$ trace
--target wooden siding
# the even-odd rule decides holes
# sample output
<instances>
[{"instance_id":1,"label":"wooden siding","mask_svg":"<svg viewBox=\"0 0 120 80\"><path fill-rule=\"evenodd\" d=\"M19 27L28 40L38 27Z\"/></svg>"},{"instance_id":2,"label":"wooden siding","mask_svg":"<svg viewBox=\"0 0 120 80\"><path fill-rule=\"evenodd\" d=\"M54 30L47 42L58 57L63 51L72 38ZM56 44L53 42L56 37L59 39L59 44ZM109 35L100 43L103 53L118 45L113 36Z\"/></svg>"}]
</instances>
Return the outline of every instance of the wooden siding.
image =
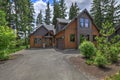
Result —
<instances>
[{"instance_id":1,"label":"wooden siding","mask_svg":"<svg viewBox=\"0 0 120 80\"><path fill-rule=\"evenodd\" d=\"M30 47L33 48L40 48L44 45L42 44L44 41L42 38L42 36L30 36ZM34 38L41 38L42 40L41 44L34 44Z\"/></svg>"},{"instance_id":2,"label":"wooden siding","mask_svg":"<svg viewBox=\"0 0 120 80\"><path fill-rule=\"evenodd\" d=\"M98 36L99 35L99 31L98 30L94 24L92 24L92 35L97 35Z\"/></svg>"},{"instance_id":3,"label":"wooden siding","mask_svg":"<svg viewBox=\"0 0 120 80\"><path fill-rule=\"evenodd\" d=\"M64 30L60 32L56 35L55 36L55 46L58 47L58 45L63 45L63 49L64 48L65 40L64 41L65 34L64 36L65 32ZM63 44L58 44L58 41L56 40L61 39L63 38L63 42L62 40Z\"/></svg>"},{"instance_id":4,"label":"wooden siding","mask_svg":"<svg viewBox=\"0 0 120 80\"><path fill-rule=\"evenodd\" d=\"M77 20L75 19L74 21L69 24L65 31L65 47L66 49L77 48ZM71 34L75 34L75 41L73 42L70 41L70 36Z\"/></svg>"}]
</instances>

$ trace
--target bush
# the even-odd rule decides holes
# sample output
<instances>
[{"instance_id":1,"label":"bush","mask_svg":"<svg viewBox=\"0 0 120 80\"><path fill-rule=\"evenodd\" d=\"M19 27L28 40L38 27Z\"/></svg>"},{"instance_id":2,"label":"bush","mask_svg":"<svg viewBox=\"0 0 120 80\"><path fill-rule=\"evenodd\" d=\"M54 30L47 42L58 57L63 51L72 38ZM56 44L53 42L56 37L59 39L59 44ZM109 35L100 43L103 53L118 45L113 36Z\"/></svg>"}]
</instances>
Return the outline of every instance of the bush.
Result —
<instances>
[{"instance_id":1,"label":"bush","mask_svg":"<svg viewBox=\"0 0 120 80\"><path fill-rule=\"evenodd\" d=\"M88 41L85 41L82 43L81 44L79 47L80 50L83 55L88 59L91 59L94 55L95 57L96 51L96 49L93 43Z\"/></svg>"},{"instance_id":2,"label":"bush","mask_svg":"<svg viewBox=\"0 0 120 80\"><path fill-rule=\"evenodd\" d=\"M7 50L4 50L0 51L0 60L7 60L9 58Z\"/></svg>"},{"instance_id":3,"label":"bush","mask_svg":"<svg viewBox=\"0 0 120 80\"><path fill-rule=\"evenodd\" d=\"M98 50L96 54L96 56L94 60L94 64L100 67L105 67L108 63L108 62L105 56Z\"/></svg>"},{"instance_id":4,"label":"bush","mask_svg":"<svg viewBox=\"0 0 120 80\"><path fill-rule=\"evenodd\" d=\"M15 43L14 43L16 39L16 37L13 30L10 28L6 26L0 26L0 59L4 59L8 58L9 54L8 55L8 50L14 47Z\"/></svg>"}]
</instances>

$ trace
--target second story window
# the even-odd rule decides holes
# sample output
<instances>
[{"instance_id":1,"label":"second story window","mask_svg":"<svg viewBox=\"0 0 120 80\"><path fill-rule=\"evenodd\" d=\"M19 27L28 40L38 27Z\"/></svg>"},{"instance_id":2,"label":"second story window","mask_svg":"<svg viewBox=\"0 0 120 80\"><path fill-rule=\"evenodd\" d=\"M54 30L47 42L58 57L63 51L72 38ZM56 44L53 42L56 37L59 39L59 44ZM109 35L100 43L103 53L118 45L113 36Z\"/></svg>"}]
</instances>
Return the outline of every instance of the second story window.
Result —
<instances>
[{"instance_id":1,"label":"second story window","mask_svg":"<svg viewBox=\"0 0 120 80\"><path fill-rule=\"evenodd\" d=\"M85 19L85 27L89 27L89 19Z\"/></svg>"},{"instance_id":2,"label":"second story window","mask_svg":"<svg viewBox=\"0 0 120 80\"><path fill-rule=\"evenodd\" d=\"M87 18L80 18L80 27L84 27L88 28L90 23L89 19Z\"/></svg>"},{"instance_id":3,"label":"second story window","mask_svg":"<svg viewBox=\"0 0 120 80\"><path fill-rule=\"evenodd\" d=\"M80 18L80 27L84 27L84 18Z\"/></svg>"}]
</instances>

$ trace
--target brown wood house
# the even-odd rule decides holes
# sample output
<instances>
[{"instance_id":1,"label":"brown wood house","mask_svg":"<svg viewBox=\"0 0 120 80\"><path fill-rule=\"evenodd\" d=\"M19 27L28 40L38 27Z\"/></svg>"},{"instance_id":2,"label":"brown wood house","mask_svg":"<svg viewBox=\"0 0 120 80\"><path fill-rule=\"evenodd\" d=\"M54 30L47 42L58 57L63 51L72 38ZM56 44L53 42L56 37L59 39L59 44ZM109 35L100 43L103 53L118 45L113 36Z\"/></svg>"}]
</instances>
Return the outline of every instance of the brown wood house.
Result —
<instances>
[{"instance_id":1,"label":"brown wood house","mask_svg":"<svg viewBox=\"0 0 120 80\"><path fill-rule=\"evenodd\" d=\"M69 22L68 19L65 23L65 20L61 20L60 22L60 18L58 21L55 28L56 30L55 40L56 48L63 49L77 49L80 44L80 36L82 36L88 40L93 42L93 43L97 42L95 41L95 37L99 35L99 31L95 24L94 23L92 18L86 9L82 11L79 15ZM66 26L65 24L68 22L68 23ZM60 26L61 25L63 26Z\"/></svg>"},{"instance_id":2,"label":"brown wood house","mask_svg":"<svg viewBox=\"0 0 120 80\"><path fill-rule=\"evenodd\" d=\"M53 47L54 45L54 36L55 32L54 27L53 25L41 25L38 27L37 28L31 35L30 33L30 47L33 48L40 48Z\"/></svg>"},{"instance_id":3,"label":"brown wood house","mask_svg":"<svg viewBox=\"0 0 120 80\"><path fill-rule=\"evenodd\" d=\"M50 26L42 25L35 30L30 36L30 46L31 48L35 47L39 48L44 47L52 47L54 46L59 49L77 49L81 42L80 36L81 38L81 36L94 43L96 42L95 39L95 37L99 35L99 31L95 24L94 23L92 18L86 9L84 10L77 16L74 19L70 20L69 20L57 18L57 22L55 26L55 30L54 30L53 25L51 29Z\"/></svg>"}]
</instances>

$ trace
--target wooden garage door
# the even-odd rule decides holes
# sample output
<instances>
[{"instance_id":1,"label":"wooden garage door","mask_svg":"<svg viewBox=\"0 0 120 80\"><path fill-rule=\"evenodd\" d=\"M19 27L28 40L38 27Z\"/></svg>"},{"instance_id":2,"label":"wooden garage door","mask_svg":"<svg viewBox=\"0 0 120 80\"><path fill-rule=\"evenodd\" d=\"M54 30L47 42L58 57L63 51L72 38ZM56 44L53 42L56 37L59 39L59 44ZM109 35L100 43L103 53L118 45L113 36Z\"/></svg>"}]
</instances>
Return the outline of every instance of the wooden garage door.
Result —
<instances>
[{"instance_id":1,"label":"wooden garage door","mask_svg":"<svg viewBox=\"0 0 120 80\"><path fill-rule=\"evenodd\" d=\"M58 39L57 40L57 48L60 49L64 49L64 39L60 39L62 38Z\"/></svg>"}]
</instances>

